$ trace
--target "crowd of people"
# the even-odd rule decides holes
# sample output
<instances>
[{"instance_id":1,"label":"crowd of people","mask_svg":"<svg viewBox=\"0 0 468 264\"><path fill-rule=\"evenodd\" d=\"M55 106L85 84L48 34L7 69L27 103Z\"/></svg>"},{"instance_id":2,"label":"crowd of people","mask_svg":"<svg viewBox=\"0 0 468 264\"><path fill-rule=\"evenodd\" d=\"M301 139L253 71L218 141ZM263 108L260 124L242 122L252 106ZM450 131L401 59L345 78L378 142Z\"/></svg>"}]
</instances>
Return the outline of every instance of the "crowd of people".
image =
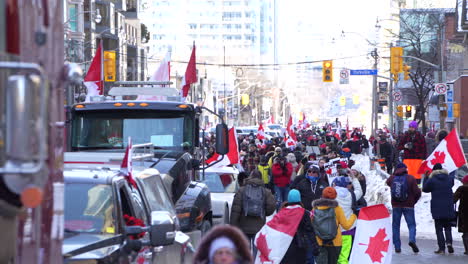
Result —
<instances>
[{"instance_id":1,"label":"crowd of people","mask_svg":"<svg viewBox=\"0 0 468 264\"><path fill-rule=\"evenodd\" d=\"M256 248L255 236L266 223L266 217L272 215L276 212L275 217L281 217L280 211L290 207L302 207L304 211L303 219L294 227L296 231L294 237L280 263L313 263L322 264L348 263L356 230L356 221L360 208L367 206L366 195L366 176L354 167L354 161L350 158L352 154L364 154L380 160L390 176L386 182L391 190L393 241L395 253L401 253L400 227L401 217L404 216L409 230L409 245L413 252L420 252L416 242L416 227L414 207L421 196L421 191L432 193L431 212L434 219L438 245L435 254L454 253L451 229L454 219L457 219L459 232L463 232L463 241L465 248L465 254L468 254L468 175L462 180L464 184L453 195L454 175L442 169L441 164L436 164L432 172L427 172L425 176L417 175L410 169L414 160L424 160L448 133L443 129L437 133L429 132L425 137L418 130L418 123L414 121L409 124L408 131L398 135L389 133L386 129L379 130L374 137L366 138L358 128L351 132L332 130L330 126L295 131L297 141L294 146L288 146L286 138L257 139L255 134L237 137L240 154L240 173L238 177L240 188L234 196L230 221L231 226L214 227L213 236L206 237L195 259L195 263L251 263L255 257L266 253ZM212 144L216 141L212 138L207 140L208 158L215 153ZM457 218L455 204L458 200L460 204ZM232 259L233 261L215 261L218 259ZM426 179L421 184L421 177Z\"/></svg>"}]
</instances>

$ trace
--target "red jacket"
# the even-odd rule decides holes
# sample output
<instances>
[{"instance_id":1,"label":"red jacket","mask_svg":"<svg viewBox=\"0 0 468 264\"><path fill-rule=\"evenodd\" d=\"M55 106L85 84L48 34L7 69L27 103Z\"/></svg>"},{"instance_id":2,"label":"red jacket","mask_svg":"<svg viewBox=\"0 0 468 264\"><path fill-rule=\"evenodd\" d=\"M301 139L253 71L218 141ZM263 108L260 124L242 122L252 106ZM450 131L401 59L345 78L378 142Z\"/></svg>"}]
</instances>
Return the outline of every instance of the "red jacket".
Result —
<instances>
[{"instance_id":1,"label":"red jacket","mask_svg":"<svg viewBox=\"0 0 468 264\"><path fill-rule=\"evenodd\" d=\"M293 170L292 164L286 161L285 166L285 170L283 170L283 169L279 163L274 163L272 167L272 171L273 179L274 184L279 187L285 187L290 184L291 177Z\"/></svg>"}]
</instances>

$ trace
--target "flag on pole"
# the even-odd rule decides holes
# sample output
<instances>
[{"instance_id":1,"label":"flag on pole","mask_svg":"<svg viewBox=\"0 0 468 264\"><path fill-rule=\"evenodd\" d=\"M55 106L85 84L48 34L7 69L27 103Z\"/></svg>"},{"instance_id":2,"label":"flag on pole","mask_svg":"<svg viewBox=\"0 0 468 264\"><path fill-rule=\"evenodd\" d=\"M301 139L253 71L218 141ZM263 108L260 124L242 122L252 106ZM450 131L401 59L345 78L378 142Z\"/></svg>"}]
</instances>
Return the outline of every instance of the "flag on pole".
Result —
<instances>
[{"instance_id":1,"label":"flag on pole","mask_svg":"<svg viewBox=\"0 0 468 264\"><path fill-rule=\"evenodd\" d=\"M97 96L103 94L103 72L102 68L103 66L103 62L102 41L98 47L95 54L87 73L84 79L84 84L87 89L86 101L90 101L90 96Z\"/></svg>"},{"instance_id":2,"label":"flag on pole","mask_svg":"<svg viewBox=\"0 0 468 264\"><path fill-rule=\"evenodd\" d=\"M274 124L274 118L272 114L270 114L269 118L265 120L262 121L263 123L268 124Z\"/></svg>"},{"instance_id":3,"label":"flag on pole","mask_svg":"<svg viewBox=\"0 0 468 264\"><path fill-rule=\"evenodd\" d=\"M131 137L128 137L128 142L125 153L124 157L121 164L120 171L125 177L129 184L134 187L137 188L137 186L132 174L132 142Z\"/></svg>"},{"instance_id":4,"label":"flag on pole","mask_svg":"<svg viewBox=\"0 0 468 264\"><path fill-rule=\"evenodd\" d=\"M389 212L383 204L379 204L371 206L365 207L360 210L359 216L356 227L356 232L354 240L349 263L369 264L378 263L387 264L391 263L392 257L392 226Z\"/></svg>"},{"instance_id":5,"label":"flag on pole","mask_svg":"<svg viewBox=\"0 0 468 264\"><path fill-rule=\"evenodd\" d=\"M350 139L350 135L349 124L349 120L347 116L346 131L346 135L347 139Z\"/></svg>"},{"instance_id":6,"label":"flag on pole","mask_svg":"<svg viewBox=\"0 0 468 264\"><path fill-rule=\"evenodd\" d=\"M292 241L301 220L304 214L305 209L298 205L294 206L288 206L279 211L271 220L266 223L256 235L254 243L258 251L255 261L256 264L265 263L274 263L272 264L280 263L287 251Z\"/></svg>"},{"instance_id":7,"label":"flag on pole","mask_svg":"<svg viewBox=\"0 0 468 264\"><path fill-rule=\"evenodd\" d=\"M256 138L260 140L264 140L265 138L265 134L264 129L262 124L260 124L258 128L258 130Z\"/></svg>"},{"instance_id":8,"label":"flag on pole","mask_svg":"<svg viewBox=\"0 0 468 264\"><path fill-rule=\"evenodd\" d=\"M192 51L189 62L188 63L184 77L182 81L182 98L186 98L190 89L190 85L197 82L196 63L196 51L195 42L193 45Z\"/></svg>"},{"instance_id":9,"label":"flag on pole","mask_svg":"<svg viewBox=\"0 0 468 264\"><path fill-rule=\"evenodd\" d=\"M232 127L228 132L229 148L228 153L224 156L223 160L218 163L213 166L215 167L221 167L225 166L239 163L239 153L238 148L237 137L236 132L234 127ZM210 164L221 159L222 155L215 153L212 157L206 160L206 164Z\"/></svg>"},{"instance_id":10,"label":"flag on pole","mask_svg":"<svg viewBox=\"0 0 468 264\"><path fill-rule=\"evenodd\" d=\"M428 171L432 171L433 166L439 162L445 170L446 169L449 173L456 170L463 165L466 164L466 160L457 131L454 128L439 144L432 153L426 160L422 162L417 173L422 174Z\"/></svg>"},{"instance_id":11,"label":"flag on pole","mask_svg":"<svg viewBox=\"0 0 468 264\"><path fill-rule=\"evenodd\" d=\"M158 68L153 74L150 78L149 81L161 82L169 82L170 80L170 69L171 53L171 49L170 47L163 59L162 59ZM164 101L167 99L166 96L146 95L139 95L136 100L147 100ZM164 87L164 85L160 86L159 85L156 87Z\"/></svg>"},{"instance_id":12,"label":"flag on pole","mask_svg":"<svg viewBox=\"0 0 468 264\"><path fill-rule=\"evenodd\" d=\"M310 125L307 119L306 120L306 116L304 112L303 114L302 127L303 129L307 129Z\"/></svg>"},{"instance_id":13,"label":"flag on pole","mask_svg":"<svg viewBox=\"0 0 468 264\"><path fill-rule=\"evenodd\" d=\"M290 138L295 141L297 142L297 139L295 133L293 129L293 123L292 116L290 116L289 119L287 126L287 132L289 136L289 138Z\"/></svg>"}]
</instances>

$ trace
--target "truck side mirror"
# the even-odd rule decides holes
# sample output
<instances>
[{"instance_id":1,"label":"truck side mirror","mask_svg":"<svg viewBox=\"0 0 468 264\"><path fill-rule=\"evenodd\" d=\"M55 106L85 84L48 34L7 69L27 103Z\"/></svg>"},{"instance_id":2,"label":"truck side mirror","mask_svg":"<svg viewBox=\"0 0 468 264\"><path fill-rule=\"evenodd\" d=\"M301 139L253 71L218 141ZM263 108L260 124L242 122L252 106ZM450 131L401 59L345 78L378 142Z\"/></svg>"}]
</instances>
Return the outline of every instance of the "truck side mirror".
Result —
<instances>
[{"instance_id":1,"label":"truck side mirror","mask_svg":"<svg viewBox=\"0 0 468 264\"><path fill-rule=\"evenodd\" d=\"M227 125L223 123L224 124L218 124L216 127L216 152L221 155L224 155L228 153L229 149L228 130L228 129Z\"/></svg>"},{"instance_id":2,"label":"truck side mirror","mask_svg":"<svg viewBox=\"0 0 468 264\"><path fill-rule=\"evenodd\" d=\"M176 234L175 225L174 221L169 213L165 211L154 211L151 213L151 217L150 238L151 246L156 247L162 246L169 245L173 244L175 239Z\"/></svg>"}]
</instances>

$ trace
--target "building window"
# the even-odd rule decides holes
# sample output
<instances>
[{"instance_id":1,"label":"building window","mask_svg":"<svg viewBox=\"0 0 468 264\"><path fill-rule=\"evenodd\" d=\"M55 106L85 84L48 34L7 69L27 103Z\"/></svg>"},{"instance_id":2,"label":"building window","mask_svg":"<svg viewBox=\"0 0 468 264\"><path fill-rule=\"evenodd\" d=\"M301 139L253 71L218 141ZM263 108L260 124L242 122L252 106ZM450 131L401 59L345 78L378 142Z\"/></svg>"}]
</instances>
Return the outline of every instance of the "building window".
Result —
<instances>
[{"instance_id":1,"label":"building window","mask_svg":"<svg viewBox=\"0 0 468 264\"><path fill-rule=\"evenodd\" d=\"M69 20L68 24L71 31L76 32L78 31L78 5L76 4L69 4Z\"/></svg>"},{"instance_id":2,"label":"building window","mask_svg":"<svg viewBox=\"0 0 468 264\"><path fill-rule=\"evenodd\" d=\"M197 29L197 24L189 24L190 29Z\"/></svg>"}]
</instances>

